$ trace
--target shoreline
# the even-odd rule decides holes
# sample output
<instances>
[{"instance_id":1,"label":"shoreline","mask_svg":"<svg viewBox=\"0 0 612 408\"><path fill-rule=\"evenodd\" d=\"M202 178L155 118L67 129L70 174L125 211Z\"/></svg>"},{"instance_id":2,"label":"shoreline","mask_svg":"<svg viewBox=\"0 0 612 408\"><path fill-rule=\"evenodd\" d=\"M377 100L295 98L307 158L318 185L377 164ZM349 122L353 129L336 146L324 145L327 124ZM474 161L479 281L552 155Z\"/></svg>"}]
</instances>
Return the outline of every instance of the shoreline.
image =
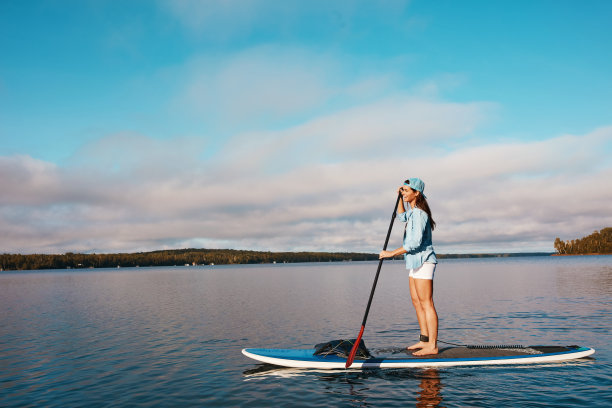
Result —
<instances>
[{"instance_id":1,"label":"shoreline","mask_svg":"<svg viewBox=\"0 0 612 408\"><path fill-rule=\"evenodd\" d=\"M0 272L31 270L92 269L107 268L117 268L171 266L197 266L265 264L280 264L330 262L335 263L365 261L378 261L378 254L373 253L339 252L272 252L237 250L184 249L133 253L87 254L71 253L51 255L39 254L24 255L18 254L0 254ZM550 252L515 252L511 253L479 253L457 254L437 254L438 259L478 259L532 257L565 256L599 256L612 255L603 253L573 254L561 254ZM393 260L402 260L404 256L396 256Z\"/></svg>"},{"instance_id":2,"label":"shoreline","mask_svg":"<svg viewBox=\"0 0 612 408\"><path fill-rule=\"evenodd\" d=\"M560 254L554 253L550 255L553 256L595 256L612 255L612 254L608 253L594 253L576 254Z\"/></svg>"}]
</instances>

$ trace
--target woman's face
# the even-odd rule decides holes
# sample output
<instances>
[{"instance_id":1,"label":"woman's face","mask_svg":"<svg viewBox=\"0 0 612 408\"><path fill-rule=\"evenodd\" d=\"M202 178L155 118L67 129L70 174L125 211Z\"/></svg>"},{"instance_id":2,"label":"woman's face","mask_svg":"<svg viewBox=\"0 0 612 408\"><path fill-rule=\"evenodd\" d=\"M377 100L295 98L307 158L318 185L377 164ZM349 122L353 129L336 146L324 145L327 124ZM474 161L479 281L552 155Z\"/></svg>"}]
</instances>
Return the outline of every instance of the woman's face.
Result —
<instances>
[{"instance_id":1,"label":"woman's face","mask_svg":"<svg viewBox=\"0 0 612 408\"><path fill-rule=\"evenodd\" d=\"M401 192L402 190L402 196L404 201L409 202L411 202L415 200L418 194L419 193L408 186L403 186Z\"/></svg>"}]
</instances>

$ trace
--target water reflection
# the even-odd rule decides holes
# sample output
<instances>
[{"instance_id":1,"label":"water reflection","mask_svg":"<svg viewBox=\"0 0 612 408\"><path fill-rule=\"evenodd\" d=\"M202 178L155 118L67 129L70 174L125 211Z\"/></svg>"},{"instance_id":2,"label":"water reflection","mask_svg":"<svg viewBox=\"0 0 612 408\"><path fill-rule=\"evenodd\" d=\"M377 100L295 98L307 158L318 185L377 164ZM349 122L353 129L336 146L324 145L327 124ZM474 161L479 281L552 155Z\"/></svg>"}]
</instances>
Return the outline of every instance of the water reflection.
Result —
<instances>
[{"instance_id":1,"label":"water reflection","mask_svg":"<svg viewBox=\"0 0 612 408\"><path fill-rule=\"evenodd\" d=\"M442 386L441 384L439 370L431 368L433 369L427 369L421 372L421 381L419 385L421 389L417 394L417 401L416 406L417 408L426 407L443 407L440 403L442 402L443 398L441 394Z\"/></svg>"},{"instance_id":2,"label":"water reflection","mask_svg":"<svg viewBox=\"0 0 612 408\"><path fill-rule=\"evenodd\" d=\"M326 383L346 384L347 388L332 388L326 387L328 393L337 394L343 393L349 395L355 406L369 406L368 397L372 393L365 380L375 380L380 379L388 381L395 381L418 380L418 389L415 395L415 407L419 408L428 407L444 408L442 392L443 387L439 370L435 368L421 369L397 369L381 370L375 369L371 370L365 369L360 371L326 370L291 368L281 367L269 364L259 364L254 368L243 371L245 381L270 376L285 378L308 376L313 376Z\"/></svg>"}]
</instances>

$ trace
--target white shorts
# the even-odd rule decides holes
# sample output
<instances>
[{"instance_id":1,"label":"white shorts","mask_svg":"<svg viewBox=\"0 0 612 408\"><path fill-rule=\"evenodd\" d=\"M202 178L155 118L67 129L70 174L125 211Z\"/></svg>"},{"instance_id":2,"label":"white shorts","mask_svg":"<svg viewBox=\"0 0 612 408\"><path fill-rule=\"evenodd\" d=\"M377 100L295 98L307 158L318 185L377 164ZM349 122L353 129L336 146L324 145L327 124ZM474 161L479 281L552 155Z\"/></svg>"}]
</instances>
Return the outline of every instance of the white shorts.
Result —
<instances>
[{"instance_id":1,"label":"white shorts","mask_svg":"<svg viewBox=\"0 0 612 408\"><path fill-rule=\"evenodd\" d=\"M433 280L436 264L432 263L425 263L418 268L414 269L410 269L409 276L415 279L424 279Z\"/></svg>"}]
</instances>

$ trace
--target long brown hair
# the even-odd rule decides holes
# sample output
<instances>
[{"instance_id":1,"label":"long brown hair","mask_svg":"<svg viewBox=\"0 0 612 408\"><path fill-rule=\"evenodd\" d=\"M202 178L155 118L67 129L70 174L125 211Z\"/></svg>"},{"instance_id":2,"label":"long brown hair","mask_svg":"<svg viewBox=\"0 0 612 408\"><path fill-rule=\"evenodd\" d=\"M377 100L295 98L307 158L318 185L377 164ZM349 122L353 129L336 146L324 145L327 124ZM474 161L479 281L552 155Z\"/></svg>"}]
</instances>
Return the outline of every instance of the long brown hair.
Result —
<instances>
[{"instance_id":1,"label":"long brown hair","mask_svg":"<svg viewBox=\"0 0 612 408\"><path fill-rule=\"evenodd\" d=\"M422 192L419 192L419 194L417 194L415 206L420 209L427 213L428 216L430 221L432 232L435 228L436 224L432 217L431 211L427 201ZM417 190L415 190L411 187L410 187L413 191L417 192ZM407 179L406 184L408 181Z\"/></svg>"},{"instance_id":2,"label":"long brown hair","mask_svg":"<svg viewBox=\"0 0 612 408\"><path fill-rule=\"evenodd\" d=\"M416 202L416 207L420 208L422 210L427 213L428 216L430 221L432 232L435 228L436 224L432 217L431 211L427 201L421 192L417 195Z\"/></svg>"}]
</instances>

